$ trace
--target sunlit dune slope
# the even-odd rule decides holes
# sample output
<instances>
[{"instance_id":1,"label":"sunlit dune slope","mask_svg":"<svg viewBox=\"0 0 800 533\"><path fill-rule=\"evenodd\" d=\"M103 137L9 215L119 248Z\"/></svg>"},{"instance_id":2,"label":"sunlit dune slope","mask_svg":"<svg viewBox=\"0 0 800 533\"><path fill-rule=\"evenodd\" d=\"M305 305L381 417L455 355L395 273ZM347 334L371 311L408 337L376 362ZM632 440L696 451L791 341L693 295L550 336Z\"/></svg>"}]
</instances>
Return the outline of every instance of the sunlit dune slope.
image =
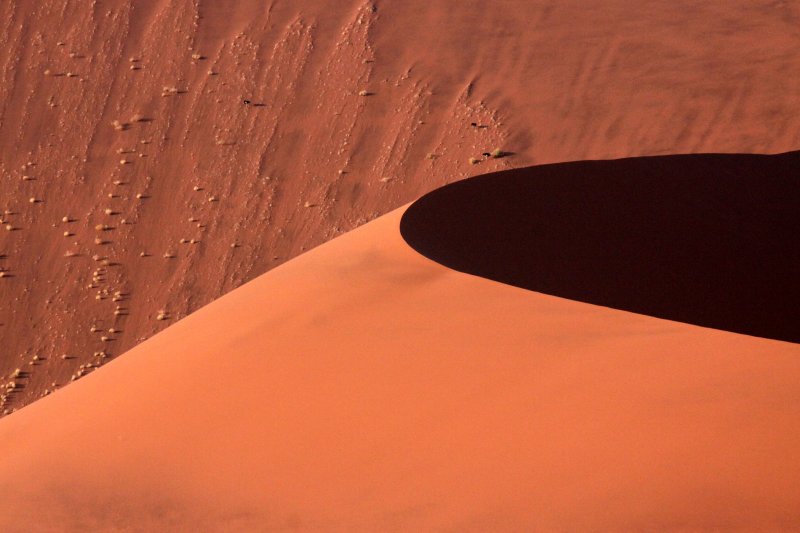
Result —
<instances>
[{"instance_id":1,"label":"sunlit dune slope","mask_svg":"<svg viewBox=\"0 0 800 533\"><path fill-rule=\"evenodd\" d=\"M418 254L400 237L400 209L312 251L252 281L150 339L98 371L0 422L0 521L3 531L187 531L304 531L760 531L800 529L800 415L800 348L796 345L674 322L545 295L451 270Z\"/></svg>"}]
</instances>

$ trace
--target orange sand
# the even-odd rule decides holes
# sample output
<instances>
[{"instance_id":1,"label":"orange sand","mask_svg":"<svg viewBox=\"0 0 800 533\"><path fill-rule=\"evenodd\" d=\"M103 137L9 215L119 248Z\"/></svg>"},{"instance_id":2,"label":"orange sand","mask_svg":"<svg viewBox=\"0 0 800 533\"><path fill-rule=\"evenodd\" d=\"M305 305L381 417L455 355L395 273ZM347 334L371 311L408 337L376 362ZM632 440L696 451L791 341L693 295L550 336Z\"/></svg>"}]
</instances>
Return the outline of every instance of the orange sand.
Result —
<instances>
[{"instance_id":1,"label":"orange sand","mask_svg":"<svg viewBox=\"0 0 800 533\"><path fill-rule=\"evenodd\" d=\"M398 210L264 275L188 317L93 374L0 422L0 523L3 531L188 531L434 531L756 531L800 529L800 388L800 346L692 326L542 295L445 269L410 250L398 233Z\"/></svg>"}]
</instances>

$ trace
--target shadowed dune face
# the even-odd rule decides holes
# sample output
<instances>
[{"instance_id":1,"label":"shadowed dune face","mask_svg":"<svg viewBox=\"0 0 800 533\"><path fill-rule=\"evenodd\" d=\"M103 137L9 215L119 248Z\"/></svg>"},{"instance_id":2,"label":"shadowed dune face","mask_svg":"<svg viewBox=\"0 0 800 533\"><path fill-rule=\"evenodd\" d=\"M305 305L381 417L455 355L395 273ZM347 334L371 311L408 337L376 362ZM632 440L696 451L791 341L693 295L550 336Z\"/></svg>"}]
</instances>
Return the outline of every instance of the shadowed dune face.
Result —
<instances>
[{"instance_id":1,"label":"shadowed dune face","mask_svg":"<svg viewBox=\"0 0 800 533\"><path fill-rule=\"evenodd\" d=\"M799 192L800 151L773 156L704 154L589 161L540 166L489 174L446 186L423 197L407 210L400 225L403 238L420 253L453 269L543 293L681 322L799 343L800 327L796 311L800 299Z\"/></svg>"}]
</instances>

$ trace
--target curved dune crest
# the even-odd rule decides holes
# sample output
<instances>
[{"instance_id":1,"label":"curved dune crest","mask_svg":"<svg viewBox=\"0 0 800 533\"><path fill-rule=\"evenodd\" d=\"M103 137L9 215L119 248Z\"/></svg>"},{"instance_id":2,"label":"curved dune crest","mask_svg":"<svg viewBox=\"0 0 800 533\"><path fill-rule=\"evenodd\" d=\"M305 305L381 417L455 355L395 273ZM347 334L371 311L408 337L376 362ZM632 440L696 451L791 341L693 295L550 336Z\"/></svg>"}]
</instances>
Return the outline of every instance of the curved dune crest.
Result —
<instances>
[{"instance_id":1,"label":"curved dune crest","mask_svg":"<svg viewBox=\"0 0 800 533\"><path fill-rule=\"evenodd\" d=\"M779 155L701 154L562 163L489 174L451 184L427 194L408 209L400 223L403 236L418 252L451 268L539 292L673 320L786 341L800 342L800 320L796 312L800 295L800 247L796 246L800 227L799 151Z\"/></svg>"},{"instance_id":2,"label":"curved dune crest","mask_svg":"<svg viewBox=\"0 0 800 533\"><path fill-rule=\"evenodd\" d=\"M800 457L800 349L795 345L672 322L544 295L457 272L430 261L406 245L399 232L401 211L396 211L265 274L188 317L80 381L0 421L0 525L3 531L184 531L194 528L219 531L319 530L362 531L790 530L800 528Z\"/></svg>"}]
</instances>

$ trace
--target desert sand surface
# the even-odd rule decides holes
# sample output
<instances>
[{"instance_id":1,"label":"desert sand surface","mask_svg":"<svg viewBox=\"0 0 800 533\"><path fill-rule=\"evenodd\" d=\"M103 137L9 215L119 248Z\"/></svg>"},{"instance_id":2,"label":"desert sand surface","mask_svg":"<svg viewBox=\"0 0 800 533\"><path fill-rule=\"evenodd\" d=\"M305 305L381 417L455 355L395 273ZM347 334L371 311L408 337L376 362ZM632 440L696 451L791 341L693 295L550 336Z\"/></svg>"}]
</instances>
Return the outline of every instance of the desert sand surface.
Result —
<instances>
[{"instance_id":1,"label":"desert sand surface","mask_svg":"<svg viewBox=\"0 0 800 533\"><path fill-rule=\"evenodd\" d=\"M542 294L450 269L415 252L399 234L402 208L296 258L197 311L89 376L5 418L0 425L0 520L4 531L800 531L800 388L800 347L795 344L700 327Z\"/></svg>"},{"instance_id":2,"label":"desert sand surface","mask_svg":"<svg viewBox=\"0 0 800 533\"><path fill-rule=\"evenodd\" d=\"M243 1L24 0L0 3L0 376L0 531L800 531L800 347L797 342L797 151L800 141L800 5L783 1L637 2L626 0L516 2L444 1Z\"/></svg>"},{"instance_id":3,"label":"desert sand surface","mask_svg":"<svg viewBox=\"0 0 800 533\"><path fill-rule=\"evenodd\" d=\"M12 392L0 394L0 417L70 383L225 293L296 256L447 183L478 174L541 163L694 152L777 153L797 149L800 142L800 6L794 1L713 0L709 2L605 0L484 1L471 0L321 1L96 0L15 0L0 2L0 376L8 383L17 369L27 373ZM498 160L481 156L496 147L515 154Z\"/></svg>"}]
</instances>

